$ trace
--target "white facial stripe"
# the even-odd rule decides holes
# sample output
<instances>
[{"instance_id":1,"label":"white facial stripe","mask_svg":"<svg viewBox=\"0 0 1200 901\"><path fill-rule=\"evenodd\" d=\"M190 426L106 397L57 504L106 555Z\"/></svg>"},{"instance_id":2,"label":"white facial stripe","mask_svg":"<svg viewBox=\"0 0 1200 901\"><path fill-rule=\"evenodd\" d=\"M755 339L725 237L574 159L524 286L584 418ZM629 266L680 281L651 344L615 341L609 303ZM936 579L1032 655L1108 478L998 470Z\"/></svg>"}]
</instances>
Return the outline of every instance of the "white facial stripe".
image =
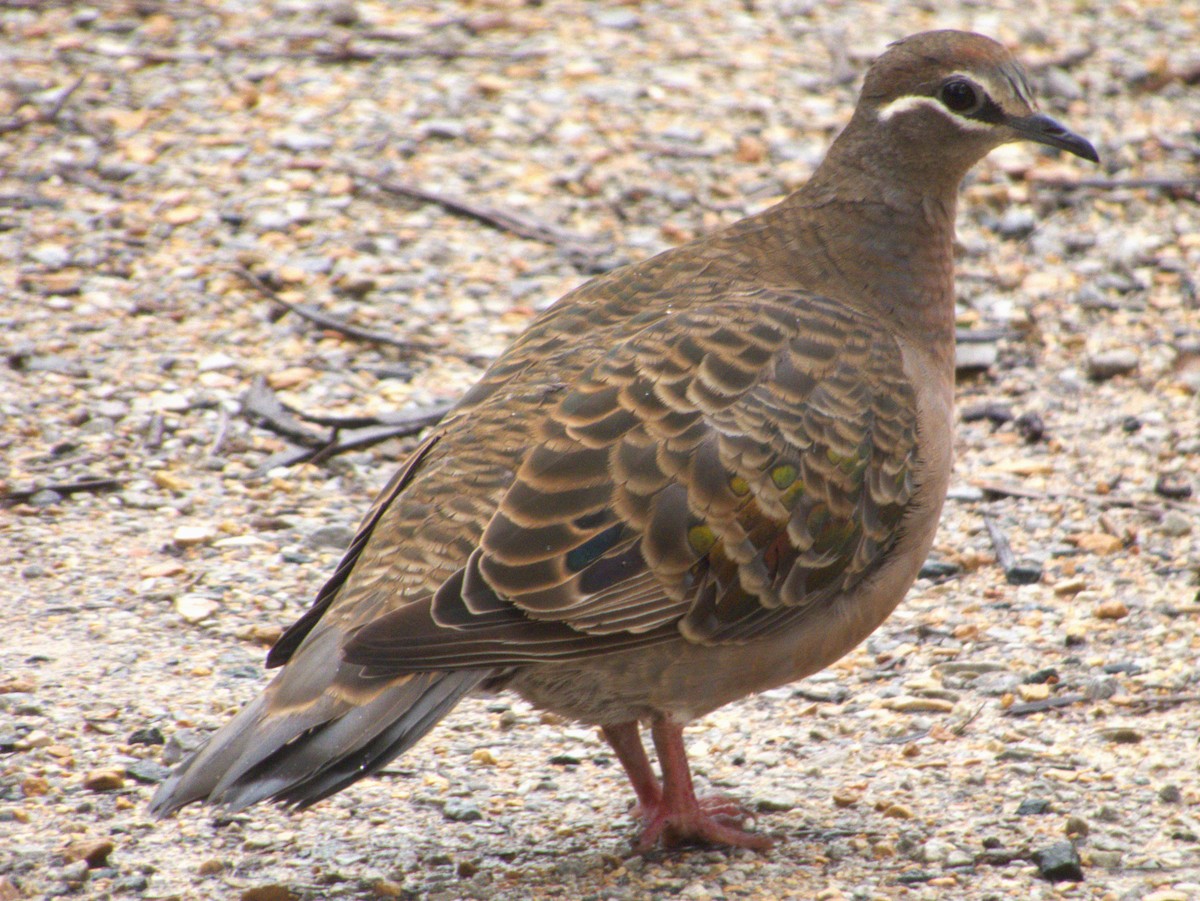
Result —
<instances>
[{"instance_id":1,"label":"white facial stripe","mask_svg":"<svg viewBox=\"0 0 1200 901\"><path fill-rule=\"evenodd\" d=\"M909 95L898 98L881 108L878 113L879 120L883 122L889 121L896 115L921 107L929 107L954 121L956 125L967 130L984 132L991 130L994 126L988 123L975 120L960 116L951 111L935 98L921 95Z\"/></svg>"}]
</instances>

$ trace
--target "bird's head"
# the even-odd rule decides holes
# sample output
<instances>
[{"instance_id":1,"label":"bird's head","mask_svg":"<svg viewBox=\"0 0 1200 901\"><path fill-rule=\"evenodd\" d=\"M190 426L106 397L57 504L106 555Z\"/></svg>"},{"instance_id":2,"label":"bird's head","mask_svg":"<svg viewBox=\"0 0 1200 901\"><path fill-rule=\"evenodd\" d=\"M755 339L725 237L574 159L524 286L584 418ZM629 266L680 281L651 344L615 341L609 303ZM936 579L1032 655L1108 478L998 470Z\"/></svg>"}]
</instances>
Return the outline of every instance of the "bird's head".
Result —
<instances>
[{"instance_id":1,"label":"bird's head","mask_svg":"<svg viewBox=\"0 0 1200 901\"><path fill-rule=\"evenodd\" d=\"M1060 149L1093 162L1100 161L1091 143L1047 116L1038 113L1031 88L1020 65L1002 45L982 35L945 29L917 34L892 44L873 64L866 77L852 126L860 137L867 137L876 151L872 156L894 174L905 172L933 177L940 173L955 186L967 170L997 145L1018 141L1031 141Z\"/></svg>"}]
</instances>

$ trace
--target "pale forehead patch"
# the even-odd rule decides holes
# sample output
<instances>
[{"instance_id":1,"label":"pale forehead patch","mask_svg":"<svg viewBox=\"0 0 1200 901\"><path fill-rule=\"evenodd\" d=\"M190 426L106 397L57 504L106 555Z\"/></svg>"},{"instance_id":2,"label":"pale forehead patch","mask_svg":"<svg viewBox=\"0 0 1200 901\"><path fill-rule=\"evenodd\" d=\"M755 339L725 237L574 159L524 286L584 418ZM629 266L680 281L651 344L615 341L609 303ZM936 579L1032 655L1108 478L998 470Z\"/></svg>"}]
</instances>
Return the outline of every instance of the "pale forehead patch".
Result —
<instances>
[{"instance_id":1,"label":"pale forehead patch","mask_svg":"<svg viewBox=\"0 0 1200 901\"><path fill-rule=\"evenodd\" d=\"M887 122L897 115L922 107L930 107L953 121L960 127L966 130L984 132L994 128L993 124L971 119L957 114L947 108L937 99L924 95L907 95L892 101L879 109L877 116L880 122Z\"/></svg>"}]
</instances>

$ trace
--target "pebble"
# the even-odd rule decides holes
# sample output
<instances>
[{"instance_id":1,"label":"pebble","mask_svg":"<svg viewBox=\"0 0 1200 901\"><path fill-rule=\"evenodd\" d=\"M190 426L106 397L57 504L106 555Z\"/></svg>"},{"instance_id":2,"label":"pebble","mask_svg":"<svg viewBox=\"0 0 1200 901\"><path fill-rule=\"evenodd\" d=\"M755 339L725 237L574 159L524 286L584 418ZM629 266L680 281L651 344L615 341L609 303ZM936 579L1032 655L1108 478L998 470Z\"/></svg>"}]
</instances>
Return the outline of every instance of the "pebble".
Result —
<instances>
[{"instance_id":1,"label":"pebble","mask_svg":"<svg viewBox=\"0 0 1200 901\"><path fill-rule=\"evenodd\" d=\"M1187 475L1181 472L1168 472L1159 474L1156 479L1154 488L1155 492L1161 496L1175 500L1185 500L1193 495L1193 488Z\"/></svg>"},{"instance_id":2,"label":"pebble","mask_svg":"<svg viewBox=\"0 0 1200 901\"><path fill-rule=\"evenodd\" d=\"M946 861L951 853L955 850L954 846L948 842L938 839L930 839L919 847L916 858L919 862L935 864Z\"/></svg>"},{"instance_id":3,"label":"pebble","mask_svg":"<svg viewBox=\"0 0 1200 901\"><path fill-rule=\"evenodd\" d=\"M902 696L884 701L883 705L886 709L906 713L929 712L948 713L953 711L955 705L951 701L938 698L933 698Z\"/></svg>"},{"instance_id":4,"label":"pebble","mask_svg":"<svg viewBox=\"0 0 1200 901\"><path fill-rule=\"evenodd\" d=\"M924 579L940 580L949 578L961 572L961 568L958 564L932 559L928 559L923 565L917 577Z\"/></svg>"},{"instance_id":5,"label":"pebble","mask_svg":"<svg viewBox=\"0 0 1200 901\"><path fill-rule=\"evenodd\" d=\"M1143 735L1139 730L1128 727L1116 727L1099 730L1098 734L1106 740L1116 744L1135 744L1140 743L1143 739Z\"/></svg>"},{"instance_id":6,"label":"pebble","mask_svg":"<svg viewBox=\"0 0 1200 901\"><path fill-rule=\"evenodd\" d=\"M981 675L971 682L971 688L981 694L988 696L1001 696L1015 691L1022 682L1020 675L1007 672L989 672Z\"/></svg>"},{"instance_id":7,"label":"pebble","mask_svg":"<svg viewBox=\"0 0 1200 901\"><path fill-rule=\"evenodd\" d=\"M333 144L333 138L327 133L315 129L303 131L288 131L277 134L272 138L272 145L298 153L309 153L315 151L329 149Z\"/></svg>"},{"instance_id":8,"label":"pebble","mask_svg":"<svg viewBox=\"0 0 1200 901\"><path fill-rule=\"evenodd\" d=\"M973 485L960 484L951 486L947 494L947 499L965 503L975 503L984 500L985 496L983 490Z\"/></svg>"},{"instance_id":9,"label":"pebble","mask_svg":"<svg viewBox=\"0 0 1200 901\"><path fill-rule=\"evenodd\" d=\"M1163 516L1158 525L1158 531L1172 537L1181 537L1191 534L1193 527L1192 518L1176 510L1168 510Z\"/></svg>"},{"instance_id":10,"label":"pebble","mask_svg":"<svg viewBox=\"0 0 1200 901\"><path fill-rule=\"evenodd\" d=\"M1041 74L1041 91L1045 96L1060 98L1067 101L1080 99L1085 95L1078 81L1064 70L1056 67L1051 67L1044 70Z\"/></svg>"},{"instance_id":11,"label":"pebble","mask_svg":"<svg viewBox=\"0 0 1200 901\"><path fill-rule=\"evenodd\" d=\"M1090 831L1090 827L1086 820L1081 817L1075 816L1071 816L1066 819L1064 830L1069 837L1086 837Z\"/></svg>"},{"instance_id":12,"label":"pebble","mask_svg":"<svg viewBox=\"0 0 1200 901\"><path fill-rule=\"evenodd\" d=\"M796 797L780 794L761 796L752 801L752 807L761 812L786 812L795 809L800 803Z\"/></svg>"},{"instance_id":13,"label":"pebble","mask_svg":"<svg viewBox=\"0 0 1200 901\"><path fill-rule=\"evenodd\" d=\"M156 727L147 727L136 730L130 734L127 740L128 744L153 745L160 745L164 744L164 737L161 731Z\"/></svg>"},{"instance_id":14,"label":"pebble","mask_svg":"<svg viewBox=\"0 0 1200 901\"><path fill-rule=\"evenodd\" d=\"M1033 852L1032 857L1041 877L1051 882L1068 881L1082 881L1084 877L1081 861L1074 845L1069 841L1060 841Z\"/></svg>"},{"instance_id":15,"label":"pebble","mask_svg":"<svg viewBox=\"0 0 1200 901\"><path fill-rule=\"evenodd\" d=\"M149 881L146 876L137 874L117 878L112 884L113 896L118 898L145 892L149 887Z\"/></svg>"},{"instance_id":16,"label":"pebble","mask_svg":"<svg viewBox=\"0 0 1200 901\"><path fill-rule=\"evenodd\" d=\"M1095 849L1090 852L1090 864L1094 866L1106 869L1115 869L1121 866L1123 856L1120 851Z\"/></svg>"},{"instance_id":17,"label":"pebble","mask_svg":"<svg viewBox=\"0 0 1200 901\"><path fill-rule=\"evenodd\" d=\"M336 524L322 525L310 533L307 538L307 544L314 549L325 548L340 550L347 548L353 540L356 534L355 530L348 526Z\"/></svg>"},{"instance_id":18,"label":"pebble","mask_svg":"<svg viewBox=\"0 0 1200 901\"><path fill-rule=\"evenodd\" d=\"M177 597L173 605L175 612L187 622L193 624L198 623L213 615L221 605L215 600L199 594L189 593Z\"/></svg>"},{"instance_id":19,"label":"pebble","mask_svg":"<svg viewBox=\"0 0 1200 901\"><path fill-rule=\"evenodd\" d=\"M1043 567L1034 561L1022 560L1008 567L1004 571L1006 581L1012 585L1029 585L1036 584L1041 581L1043 574Z\"/></svg>"},{"instance_id":20,"label":"pebble","mask_svg":"<svg viewBox=\"0 0 1200 901\"><path fill-rule=\"evenodd\" d=\"M268 884L244 889L239 896L240 901L292 901L297 897L286 885L278 884Z\"/></svg>"},{"instance_id":21,"label":"pebble","mask_svg":"<svg viewBox=\"0 0 1200 901\"><path fill-rule=\"evenodd\" d=\"M974 857L966 852L958 849L955 849L950 852L945 859L945 866L948 868L954 868L970 866L974 865L975 861Z\"/></svg>"},{"instance_id":22,"label":"pebble","mask_svg":"<svg viewBox=\"0 0 1200 901\"><path fill-rule=\"evenodd\" d=\"M1097 352L1087 356L1086 368L1088 377L1095 381L1105 381L1114 377L1132 372L1139 367L1139 355L1135 350L1127 348L1117 349Z\"/></svg>"},{"instance_id":23,"label":"pebble","mask_svg":"<svg viewBox=\"0 0 1200 901\"><path fill-rule=\"evenodd\" d=\"M137 782L144 784L158 784L165 780L171 773L169 768L155 761L149 760L139 760L126 766L126 773Z\"/></svg>"},{"instance_id":24,"label":"pebble","mask_svg":"<svg viewBox=\"0 0 1200 901\"><path fill-rule=\"evenodd\" d=\"M1129 609L1121 600L1111 600L1102 602L1095 607L1095 616L1100 619L1113 620L1121 619L1129 614Z\"/></svg>"},{"instance_id":25,"label":"pebble","mask_svg":"<svg viewBox=\"0 0 1200 901\"><path fill-rule=\"evenodd\" d=\"M44 508L55 506L61 503L65 499L63 495L51 489L42 489L37 491L28 498L27 502L30 506Z\"/></svg>"},{"instance_id":26,"label":"pebble","mask_svg":"<svg viewBox=\"0 0 1200 901\"><path fill-rule=\"evenodd\" d=\"M62 245L46 243L36 246L29 251L29 257L38 263L50 269L59 269L69 265L71 258L70 251Z\"/></svg>"},{"instance_id":27,"label":"pebble","mask_svg":"<svg viewBox=\"0 0 1200 901\"><path fill-rule=\"evenodd\" d=\"M1023 238L1032 233L1037 224L1037 218L1029 207L1010 207L1002 215L996 226L996 231L1001 235L1008 238Z\"/></svg>"},{"instance_id":28,"label":"pebble","mask_svg":"<svg viewBox=\"0 0 1200 901\"><path fill-rule=\"evenodd\" d=\"M95 770L86 774L83 781L83 788L96 792L105 792L118 790L124 787L125 781L122 770L108 768Z\"/></svg>"},{"instance_id":29,"label":"pebble","mask_svg":"<svg viewBox=\"0 0 1200 901\"><path fill-rule=\"evenodd\" d=\"M483 815L478 806L472 802L461 799L452 798L447 800L443 808L443 814L446 819L457 822L469 822L482 819Z\"/></svg>"},{"instance_id":30,"label":"pebble","mask_svg":"<svg viewBox=\"0 0 1200 901\"><path fill-rule=\"evenodd\" d=\"M1165 803L1178 804L1182 802L1182 793L1178 786L1173 784L1166 784L1159 789L1158 794L1159 799Z\"/></svg>"},{"instance_id":31,"label":"pebble","mask_svg":"<svg viewBox=\"0 0 1200 901\"><path fill-rule=\"evenodd\" d=\"M1027 798L1021 802L1016 811L1016 815L1021 816L1043 815L1049 813L1051 809L1049 801L1039 798Z\"/></svg>"},{"instance_id":32,"label":"pebble","mask_svg":"<svg viewBox=\"0 0 1200 901\"><path fill-rule=\"evenodd\" d=\"M217 371L238 366L238 360L231 356L223 352L218 351L207 355L201 358L197 363L197 372L210 372Z\"/></svg>"},{"instance_id":33,"label":"pebble","mask_svg":"<svg viewBox=\"0 0 1200 901\"><path fill-rule=\"evenodd\" d=\"M59 874L67 883L70 886L76 886L80 885L87 880L90 874L89 872L91 868L86 860L77 860L65 865L60 869Z\"/></svg>"},{"instance_id":34,"label":"pebble","mask_svg":"<svg viewBox=\"0 0 1200 901\"><path fill-rule=\"evenodd\" d=\"M214 527L207 525L184 525L176 528L172 535L172 541L177 547L184 548L211 543L217 536L218 532Z\"/></svg>"},{"instance_id":35,"label":"pebble","mask_svg":"<svg viewBox=\"0 0 1200 901\"><path fill-rule=\"evenodd\" d=\"M70 842L62 852L64 859L68 862L84 861L90 869L104 866L115 847L114 843L109 839L99 840L80 839Z\"/></svg>"},{"instance_id":36,"label":"pebble","mask_svg":"<svg viewBox=\"0 0 1200 901\"><path fill-rule=\"evenodd\" d=\"M1028 411L1018 416L1014 423L1018 435L1028 444L1034 444L1043 440L1046 436L1046 427L1041 415L1035 412Z\"/></svg>"},{"instance_id":37,"label":"pebble","mask_svg":"<svg viewBox=\"0 0 1200 901\"><path fill-rule=\"evenodd\" d=\"M999 358L999 349L998 344L991 342L960 342L956 345L955 356L956 371L979 371L986 370L995 365Z\"/></svg>"}]
</instances>

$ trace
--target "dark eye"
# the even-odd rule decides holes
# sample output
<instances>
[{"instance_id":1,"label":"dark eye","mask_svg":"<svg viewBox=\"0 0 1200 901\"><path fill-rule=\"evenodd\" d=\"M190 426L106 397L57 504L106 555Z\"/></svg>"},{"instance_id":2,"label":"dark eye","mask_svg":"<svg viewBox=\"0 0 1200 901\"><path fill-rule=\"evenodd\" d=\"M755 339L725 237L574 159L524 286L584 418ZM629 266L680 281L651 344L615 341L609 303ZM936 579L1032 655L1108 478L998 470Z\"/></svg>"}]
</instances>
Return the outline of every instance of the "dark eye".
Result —
<instances>
[{"instance_id":1,"label":"dark eye","mask_svg":"<svg viewBox=\"0 0 1200 901\"><path fill-rule=\"evenodd\" d=\"M942 102L947 108L954 112L961 113L972 111L978 107L980 103L979 93L974 85L967 81L955 78L942 86L939 95Z\"/></svg>"}]
</instances>

